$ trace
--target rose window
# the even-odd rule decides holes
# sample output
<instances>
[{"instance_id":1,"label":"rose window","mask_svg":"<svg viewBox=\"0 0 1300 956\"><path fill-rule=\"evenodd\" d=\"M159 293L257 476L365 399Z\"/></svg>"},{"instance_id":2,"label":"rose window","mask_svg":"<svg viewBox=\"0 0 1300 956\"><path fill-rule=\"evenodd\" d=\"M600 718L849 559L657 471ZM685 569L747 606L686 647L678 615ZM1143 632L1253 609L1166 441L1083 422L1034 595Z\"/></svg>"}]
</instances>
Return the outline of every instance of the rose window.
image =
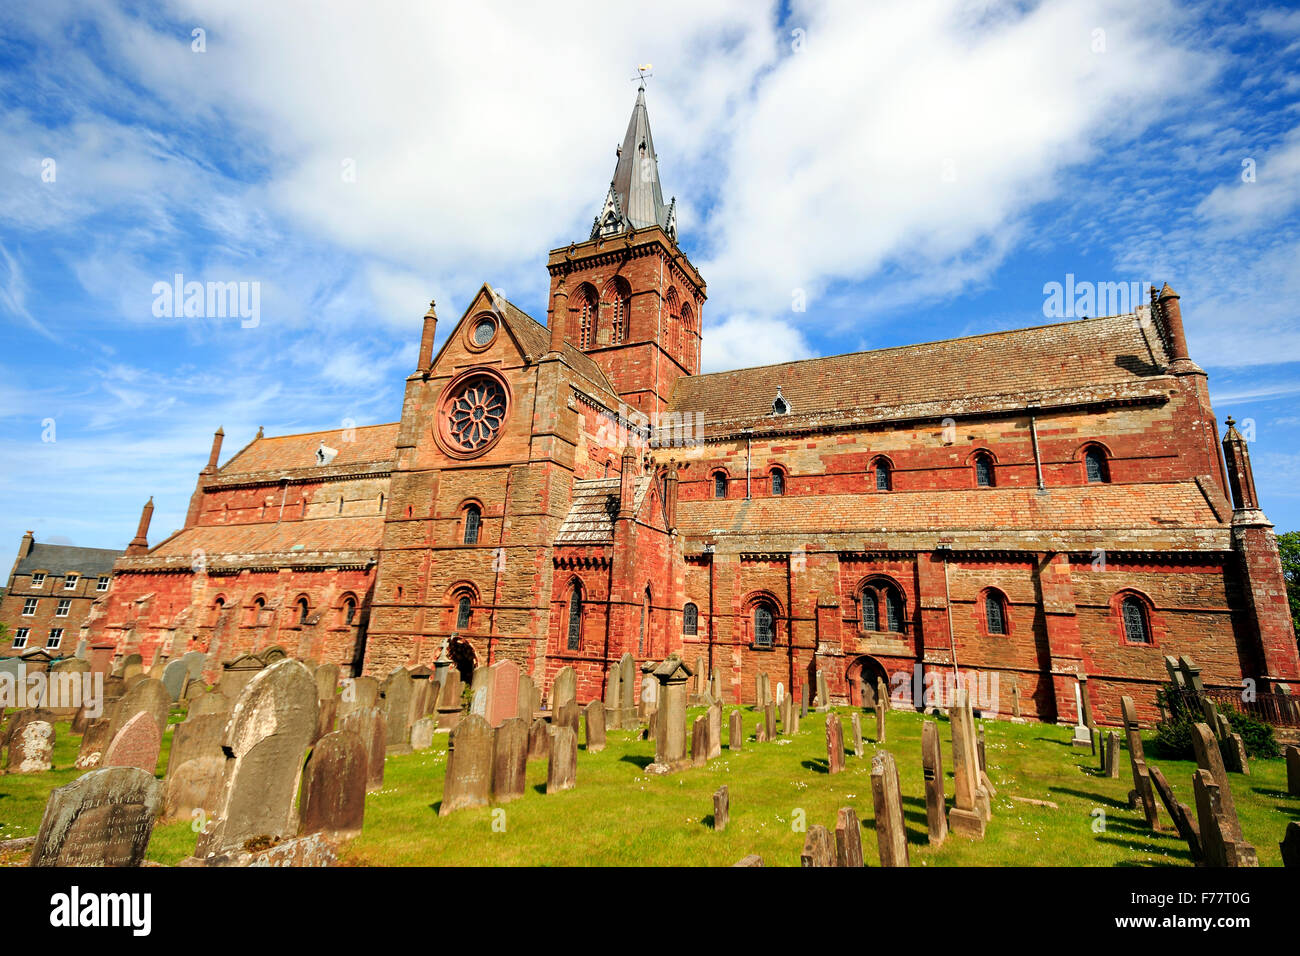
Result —
<instances>
[{"instance_id":1,"label":"rose window","mask_svg":"<svg viewBox=\"0 0 1300 956\"><path fill-rule=\"evenodd\" d=\"M507 402L505 390L500 383L490 378L482 377L473 379L461 386L449 403L447 429L452 442L463 451L475 451L484 448L496 438L505 419Z\"/></svg>"}]
</instances>

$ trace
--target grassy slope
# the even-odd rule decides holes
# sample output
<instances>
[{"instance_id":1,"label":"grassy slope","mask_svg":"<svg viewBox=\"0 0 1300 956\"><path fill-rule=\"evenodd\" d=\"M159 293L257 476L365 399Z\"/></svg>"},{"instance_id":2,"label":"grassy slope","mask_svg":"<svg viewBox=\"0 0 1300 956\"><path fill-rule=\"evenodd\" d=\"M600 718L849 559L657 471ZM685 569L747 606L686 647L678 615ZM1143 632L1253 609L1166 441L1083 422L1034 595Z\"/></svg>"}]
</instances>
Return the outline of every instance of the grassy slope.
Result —
<instances>
[{"instance_id":1,"label":"grassy slope","mask_svg":"<svg viewBox=\"0 0 1300 956\"><path fill-rule=\"evenodd\" d=\"M800 810L807 823L834 827L838 807L853 806L863 824L864 854L871 865L877 864L870 783L870 742L862 759L847 755L845 773L827 775L823 716L810 713L797 737L757 745L751 740L758 713L743 709L748 738L740 754L727 751L704 767L665 777L646 775L642 769L653 758L653 744L624 731L610 731L608 749L593 755L580 748L576 790L545 796L546 761L530 762L526 796L504 807L504 820L490 808L464 810L443 819L437 816L445 767L446 735L439 735L432 750L388 758L384 788L369 796L363 835L344 851L345 862L360 865L729 865L749 853L760 853L766 865L797 865L804 835L791 829ZM937 850L927 846L920 749L921 715L897 711L889 715L887 746L898 762L913 865L1190 865L1187 848L1172 831L1154 835L1125 801L1131 783L1125 754L1119 780L1098 777L1091 754L1069 747L1069 728L985 721L990 774L999 791L988 835L981 843L954 837ZM1300 819L1300 799L1286 796L1283 761L1253 761L1250 777L1233 776L1233 790L1245 837L1257 847L1262 865L1280 865L1278 845L1288 819ZM54 758L57 769L46 774L0 777L0 839L35 834L49 789L74 779L78 739L61 723ZM147 855L157 862L174 863L192 851L196 835L188 822L157 827ZM1192 762L1154 760L1186 803L1191 803ZM712 792L725 783L731 792L731 823L723 834L711 831ZM950 738L945 718L940 723L949 801L952 797ZM1010 800L1013 794L1057 803L1057 810ZM1105 811L1105 831L1094 833L1094 809ZM861 723L869 739L874 731L874 716L866 712ZM169 732L158 767L165 768ZM847 709L840 708L847 736Z\"/></svg>"}]
</instances>

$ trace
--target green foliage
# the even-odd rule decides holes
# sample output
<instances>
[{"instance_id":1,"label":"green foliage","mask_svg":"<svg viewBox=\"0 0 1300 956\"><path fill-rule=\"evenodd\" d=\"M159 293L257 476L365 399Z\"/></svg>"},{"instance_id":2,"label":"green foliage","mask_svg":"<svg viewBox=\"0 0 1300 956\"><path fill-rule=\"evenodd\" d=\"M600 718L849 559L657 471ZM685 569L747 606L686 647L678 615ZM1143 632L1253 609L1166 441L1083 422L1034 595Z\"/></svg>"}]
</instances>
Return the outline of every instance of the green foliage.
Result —
<instances>
[{"instance_id":1,"label":"green foliage","mask_svg":"<svg viewBox=\"0 0 1300 956\"><path fill-rule=\"evenodd\" d=\"M1297 632L1300 632L1300 531L1291 531L1276 535L1287 590L1291 613Z\"/></svg>"},{"instance_id":2,"label":"green foliage","mask_svg":"<svg viewBox=\"0 0 1300 956\"><path fill-rule=\"evenodd\" d=\"M1226 715L1233 731L1242 736L1248 756L1252 758L1278 758L1281 752L1274 735L1274 731L1272 726L1255 718L1248 714L1229 708Z\"/></svg>"},{"instance_id":3,"label":"green foliage","mask_svg":"<svg viewBox=\"0 0 1300 956\"><path fill-rule=\"evenodd\" d=\"M1194 750L1192 739L1194 721L1184 716L1160 722L1156 726L1156 735L1153 749L1159 757L1169 759L1190 760L1194 759Z\"/></svg>"},{"instance_id":4,"label":"green foliage","mask_svg":"<svg viewBox=\"0 0 1300 956\"><path fill-rule=\"evenodd\" d=\"M1170 694L1164 689L1157 692L1157 701L1164 706L1170 718L1156 725L1155 751L1159 756L1170 759L1196 759L1193 744L1193 724L1205 721L1204 712L1193 709L1192 702L1199 699L1183 694ZM1219 710L1226 716L1233 731L1241 735L1249 758L1277 758L1281 754L1272 726L1232 707L1220 705Z\"/></svg>"}]
</instances>

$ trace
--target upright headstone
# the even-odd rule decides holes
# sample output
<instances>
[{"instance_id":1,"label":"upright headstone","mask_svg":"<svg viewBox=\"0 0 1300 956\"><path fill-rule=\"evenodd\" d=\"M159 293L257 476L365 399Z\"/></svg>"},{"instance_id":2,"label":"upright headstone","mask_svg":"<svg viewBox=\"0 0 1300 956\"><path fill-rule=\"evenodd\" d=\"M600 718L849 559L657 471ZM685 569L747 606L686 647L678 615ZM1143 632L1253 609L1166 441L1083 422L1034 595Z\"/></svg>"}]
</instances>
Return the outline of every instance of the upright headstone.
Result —
<instances>
[{"instance_id":1,"label":"upright headstone","mask_svg":"<svg viewBox=\"0 0 1300 956\"><path fill-rule=\"evenodd\" d=\"M931 845L940 845L946 840L948 828L947 824L945 786L939 731L936 721L923 720L922 747L923 776L925 783L928 838Z\"/></svg>"},{"instance_id":2,"label":"upright headstone","mask_svg":"<svg viewBox=\"0 0 1300 956\"><path fill-rule=\"evenodd\" d=\"M168 662L163 669L161 677L163 685L168 692L170 698L173 702L179 699L185 682L188 677L188 666L184 660L178 658Z\"/></svg>"},{"instance_id":3,"label":"upright headstone","mask_svg":"<svg viewBox=\"0 0 1300 956\"><path fill-rule=\"evenodd\" d=\"M1120 748L1119 736L1114 730L1107 733L1105 748L1105 756L1104 775L1109 778L1116 779L1120 776L1119 752Z\"/></svg>"},{"instance_id":4,"label":"upright headstone","mask_svg":"<svg viewBox=\"0 0 1300 956\"><path fill-rule=\"evenodd\" d=\"M192 818L196 809L204 810L204 816L211 818L226 759L221 745L228 716L224 714L189 716L186 721L176 725L173 733L164 785L164 805L162 822Z\"/></svg>"},{"instance_id":5,"label":"upright headstone","mask_svg":"<svg viewBox=\"0 0 1300 956\"><path fill-rule=\"evenodd\" d=\"M103 752L111 742L112 719L107 716L99 719L91 721L87 726L81 742L79 753L74 765L78 769L91 769L99 766L102 760Z\"/></svg>"},{"instance_id":6,"label":"upright headstone","mask_svg":"<svg viewBox=\"0 0 1300 956\"><path fill-rule=\"evenodd\" d=\"M603 751L606 745L605 706L601 700L592 700L584 709L584 718L587 753L593 753Z\"/></svg>"},{"instance_id":7,"label":"upright headstone","mask_svg":"<svg viewBox=\"0 0 1300 956\"><path fill-rule=\"evenodd\" d=\"M954 804L948 814L948 828L957 834L983 839L987 818L978 802L978 798L981 791L978 780L978 762L972 730L965 722L967 695L965 688L959 688L956 693L956 702L950 710L950 720L955 787Z\"/></svg>"},{"instance_id":8,"label":"upright headstone","mask_svg":"<svg viewBox=\"0 0 1300 956\"><path fill-rule=\"evenodd\" d=\"M491 786L494 754L494 733L487 721L477 715L470 714L460 721L449 741L450 750L445 773L443 798L439 808L439 816L446 816L459 809L487 805Z\"/></svg>"},{"instance_id":9,"label":"upright headstone","mask_svg":"<svg viewBox=\"0 0 1300 956\"><path fill-rule=\"evenodd\" d=\"M876 691L877 706L887 711L891 708L890 698L887 684L883 678L877 678Z\"/></svg>"},{"instance_id":10,"label":"upright headstone","mask_svg":"<svg viewBox=\"0 0 1300 956\"><path fill-rule=\"evenodd\" d=\"M104 753L101 763L103 767L124 766L137 767L152 774L156 771L161 745L161 738L156 724L149 713L142 711L136 713L115 736Z\"/></svg>"},{"instance_id":11,"label":"upright headstone","mask_svg":"<svg viewBox=\"0 0 1300 956\"><path fill-rule=\"evenodd\" d=\"M550 699L550 707L553 713L564 704L571 702L576 702L576 673L572 666L565 666L557 672L552 685Z\"/></svg>"},{"instance_id":12,"label":"upright headstone","mask_svg":"<svg viewBox=\"0 0 1300 956\"><path fill-rule=\"evenodd\" d=\"M657 680L658 701L655 720L656 726L656 760L645 768L651 773L668 773L687 767L690 762L685 752L686 738L686 711L687 683L692 675L688 666L676 655L670 655L659 665L645 664L642 668Z\"/></svg>"},{"instance_id":13,"label":"upright headstone","mask_svg":"<svg viewBox=\"0 0 1300 956\"><path fill-rule=\"evenodd\" d=\"M864 755L864 748L861 727L860 713L856 709L850 714L851 736L854 756L861 757Z\"/></svg>"},{"instance_id":14,"label":"upright headstone","mask_svg":"<svg viewBox=\"0 0 1300 956\"><path fill-rule=\"evenodd\" d=\"M826 725L826 741L828 760L828 773L833 774L841 772L844 767L844 748L842 722L838 714L830 713L827 718Z\"/></svg>"},{"instance_id":15,"label":"upright headstone","mask_svg":"<svg viewBox=\"0 0 1300 956\"><path fill-rule=\"evenodd\" d=\"M30 865L79 867L138 866L142 863L161 801L162 784L151 774L134 767L112 767L86 773L50 794L32 851Z\"/></svg>"},{"instance_id":16,"label":"upright headstone","mask_svg":"<svg viewBox=\"0 0 1300 956\"><path fill-rule=\"evenodd\" d=\"M6 772L18 774L49 771L52 766L52 754L56 736L53 724L43 720L31 720L22 724L10 741L6 764Z\"/></svg>"},{"instance_id":17,"label":"upright headstone","mask_svg":"<svg viewBox=\"0 0 1300 956\"><path fill-rule=\"evenodd\" d=\"M691 764L696 767L704 766L707 760L709 746L708 741L708 726L707 719L703 714L695 718L692 724L691 751Z\"/></svg>"},{"instance_id":18,"label":"upright headstone","mask_svg":"<svg viewBox=\"0 0 1300 956\"><path fill-rule=\"evenodd\" d=\"M299 835L324 833L338 839L349 838L360 833L363 825L368 771L368 753L364 743L355 731L344 730L325 734L313 747L303 772Z\"/></svg>"},{"instance_id":19,"label":"upright headstone","mask_svg":"<svg viewBox=\"0 0 1300 956\"><path fill-rule=\"evenodd\" d=\"M534 714L537 709L535 705L536 688L531 676L521 672L518 677L518 684L516 698L515 715L527 724L531 724Z\"/></svg>"},{"instance_id":20,"label":"upright headstone","mask_svg":"<svg viewBox=\"0 0 1300 956\"><path fill-rule=\"evenodd\" d=\"M348 730L356 733L366 749L368 770L367 777L367 791L374 791L382 788L387 748L387 730L383 711L377 706L371 706L366 708L352 711L339 722L340 730Z\"/></svg>"},{"instance_id":21,"label":"upright headstone","mask_svg":"<svg viewBox=\"0 0 1300 956\"><path fill-rule=\"evenodd\" d=\"M529 757L529 726L524 719L516 717L507 719L495 730L493 748L492 788L493 801L500 804L523 796L525 791L527 761Z\"/></svg>"},{"instance_id":22,"label":"upright headstone","mask_svg":"<svg viewBox=\"0 0 1300 956\"><path fill-rule=\"evenodd\" d=\"M728 735L728 749L733 752L742 750L744 736L742 710L736 709L729 714Z\"/></svg>"},{"instance_id":23,"label":"upright headstone","mask_svg":"<svg viewBox=\"0 0 1300 956\"><path fill-rule=\"evenodd\" d=\"M436 731L436 718L425 716L417 719L411 726L411 747L413 751L419 751L431 749Z\"/></svg>"},{"instance_id":24,"label":"upright headstone","mask_svg":"<svg viewBox=\"0 0 1300 956\"><path fill-rule=\"evenodd\" d=\"M389 752L397 753L409 750L409 735L413 689L412 681L409 673L405 667L398 667L391 672L381 686L380 693L383 703L385 721L388 738L387 745Z\"/></svg>"},{"instance_id":25,"label":"upright headstone","mask_svg":"<svg viewBox=\"0 0 1300 956\"><path fill-rule=\"evenodd\" d=\"M620 726L624 728L635 728L637 721L636 687L638 682L636 665L633 656L626 651L619 660L619 676L621 699L621 713Z\"/></svg>"},{"instance_id":26,"label":"upright headstone","mask_svg":"<svg viewBox=\"0 0 1300 956\"><path fill-rule=\"evenodd\" d=\"M1144 752L1140 737L1135 705L1131 697L1123 696L1121 700L1121 708L1134 783L1134 789L1130 795L1130 801L1135 807L1140 806L1143 810L1147 824L1153 830L1162 830L1156 806L1155 796L1145 761Z\"/></svg>"},{"instance_id":27,"label":"upright headstone","mask_svg":"<svg viewBox=\"0 0 1300 956\"><path fill-rule=\"evenodd\" d=\"M440 729L453 730L457 725L461 715L463 685L458 671L453 667L448 667L446 671L440 690L437 708Z\"/></svg>"},{"instance_id":28,"label":"upright headstone","mask_svg":"<svg viewBox=\"0 0 1300 956\"><path fill-rule=\"evenodd\" d=\"M1285 751L1285 756L1287 772L1288 795L1300 797L1300 747L1288 746Z\"/></svg>"},{"instance_id":29,"label":"upright headstone","mask_svg":"<svg viewBox=\"0 0 1300 956\"><path fill-rule=\"evenodd\" d=\"M574 788L576 780L576 764L577 748L576 735L569 727L559 727L551 734L546 793L550 794Z\"/></svg>"},{"instance_id":30,"label":"upright headstone","mask_svg":"<svg viewBox=\"0 0 1300 956\"><path fill-rule=\"evenodd\" d=\"M171 699L166 689L160 680L144 677L127 690L113 712L110 739L116 736L129 720L141 711L149 713L157 726L160 738L165 732L171 705Z\"/></svg>"},{"instance_id":31,"label":"upright headstone","mask_svg":"<svg viewBox=\"0 0 1300 956\"><path fill-rule=\"evenodd\" d=\"M877 696L877 704L874 710L876 726L875 743L880 744L886 743L886 718L887 706L881 702L881 698Z\"/></svg>"},{"instance_id":32,"label":"upright headstone","mask_svg":"<svg viewBox=\"0 0 1300 956\"><path fill-rule=\"evenodd\" d=\"M1012 712L1011 721L1017 723L1024 722L1021 711L1020 687L1019 689L1018 679L1013 679L1011 691L1012 697Z\"/></svg>"},{"instance_id":33,"label":"upright headstone","mask_svg":"<svg viewBox=\"0 0 1300 956\"><path fill-rule=\"evenodd\" d=\"M201 858L237 848L254 837L292 837L296 831L294 800L298 793L305 753L318 726L318 699L314 676L303 664L287 657L259 671L245 687L233 709L224 734L223 747L227 756L212 826L199 837L195 855Z\"/></svg>"},{"instance_id":34,"label":"upright headstone","mask_svg":"<svg viewBox=\"0 0 1300 956\"><path fill-rule=\"evenodd\" d=\"M852 807L845 807L838 811L835 834L836 850L836 866L841 867L861 867L865 866L861 838L861 827L855 811Z\"/></svg>"},{"instance_id":35,"label":"upright headstone","mask_svg":"<svg viewBox=\"0 0 1300 956\"><path fill-rule=\"evenodd\" d=\"M816 676L817 696L817 705L819 710L825 711L829 706L829 692L825 672L819 669Z\"/></svg>"},{"instance_id":36,"label":"upright headstone","mask_svg":"<svg viewBox=\"0 0 1300 956\"><path fill-rule=\"evenodd\" d=\"M572 731L576 740L579 732L581 713L576 700L569 700L559 706L552 714L552 727L566 727Z\"/></svg>"},{"instance_id":37,"label":"upright headstone","mask_svg":"<svg viewBox=\"0 0 1300 956\"><path fill-rule=\"evenodd\" d=\"M518 666L512 661L507 659L498 661L490 666L491 676L487 704L486 718L493 727L498 727L506 720L519 716L518 705L520 674Z\"/></svg>"},{"instance_id":38,"label":"upright headstone","mask_svg":"<svg viewBox=\"0 0 1300 956\"><path fill-rule=\"evenodd\" d=\"M535 718L529 728L528 751L527 760L543 759L549 757L549 739L550 727L543 718Z\"/></svg>"},{"instance_id":39,"label":"upright headstone","mask_svg":"<svg viewBox=\"0 0 1300 956\"><path fill-rule=\"evenodd\" d=\"M893 756L888 751L880 750L873 755L871 770L873 802L881 867L903 867L910 866L898 774Z\"/></svg>"},{"instance_id":40,"label":"upright headstone","mask_svg":"<svg viewBox=\"0 0 1300 956\"><path fill-rule=\"evenodd\" d=\"M775 702L774 700L771 688L770 675L764 672L761 676L762 686L762 693L763 707Z\"/></svg>"},{"instance_id":41,"label":"upright headstone","mask_svg":"<svg viewBox=\"0 0 1300 956\"><path fill-rule=\"evenodd\" d=\"M191 699L188 709L188 720L199 716L214 715L228 716L233 706L233 702L222 693L215 691L210 691Z\"/></svg>"},{"instance_id":42,"label":"upright headstone","mask_svg":"<svg viewBox=\"0 0 1300 956\"><path fill-rule=\"evenodd\" d=\"M339 668L337 664L331 663L320 664L315 670L314 675L317 687L318 697L322 701L337 696L339 677Z\"/></svg>"},{"instance_id":43,"label":"upright headstone","mask_svg":"<svg viewBox=\"0 0 1300 956\"><path fill-rule=\"evenodd\" d=\"M808 827L800 860L802 867L830 867L835 865L835 847L831 835L823 825L812 825Z\"/></svg>"},{"instance_id":44,"label":"upright headstone","mask_svg":"<svg viewBox=\"0 0 1300 956\"><path fill-rule=\"evenodd\" d=\"M778 708L782 733L787 736L790 734L791 724L792 702L788 697L782 697L777 704Z\"/></svg>"},{"instance_id":45,"label":"upright headstone","mask_svg":"<svg viewBox=\"0 0 1300 956\"><path fill-rule=\"evenodd\" d=\"M721 756L721 741L722 707L721 701L715 698L715 702L710 706L707 713L709 744L707 756L710 759Z\"/></svg>"},{"instance_id":46,"label":"upright headstone","mask_svg":"<svg viewBox=\"0 0 1300 956\"><path fill-rule=\"evenodd\" d=\"M720 832L725 830L729 820L729 789L725 784L714 793L713 800L714 811L713 818L713 830Z\"/></svg>"},{"instance_id":47,"label":"upright headstone","mask_svg":"<svg viewBox=\"0 0 1300 956\"><path fill-rule=\"evenodd\" d=\"M776 710L775 703L769 699L764 706L764 718L765 740L776 740Z\"/></svg>"}]
</instances>

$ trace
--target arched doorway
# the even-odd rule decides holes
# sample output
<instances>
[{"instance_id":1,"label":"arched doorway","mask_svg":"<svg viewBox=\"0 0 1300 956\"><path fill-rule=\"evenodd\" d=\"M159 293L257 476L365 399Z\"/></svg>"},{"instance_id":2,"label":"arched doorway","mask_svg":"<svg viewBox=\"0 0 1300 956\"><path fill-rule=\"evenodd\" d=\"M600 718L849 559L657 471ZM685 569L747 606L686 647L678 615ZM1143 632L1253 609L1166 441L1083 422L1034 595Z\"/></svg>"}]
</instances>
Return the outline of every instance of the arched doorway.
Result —
<instances>
[{"instance_id":1,"label":"arched doorway","mask_svg":"<svg viewBox=\"0 0 1300 956\"><path fill-rule=\"evenodd\" d=\"M873 657L865 655L852 660L845 675L851 707L875 707L876 687L879 681L884 681L887 689L889 685L888 674L884 667Z\"/></svg>"}]
</instances>

